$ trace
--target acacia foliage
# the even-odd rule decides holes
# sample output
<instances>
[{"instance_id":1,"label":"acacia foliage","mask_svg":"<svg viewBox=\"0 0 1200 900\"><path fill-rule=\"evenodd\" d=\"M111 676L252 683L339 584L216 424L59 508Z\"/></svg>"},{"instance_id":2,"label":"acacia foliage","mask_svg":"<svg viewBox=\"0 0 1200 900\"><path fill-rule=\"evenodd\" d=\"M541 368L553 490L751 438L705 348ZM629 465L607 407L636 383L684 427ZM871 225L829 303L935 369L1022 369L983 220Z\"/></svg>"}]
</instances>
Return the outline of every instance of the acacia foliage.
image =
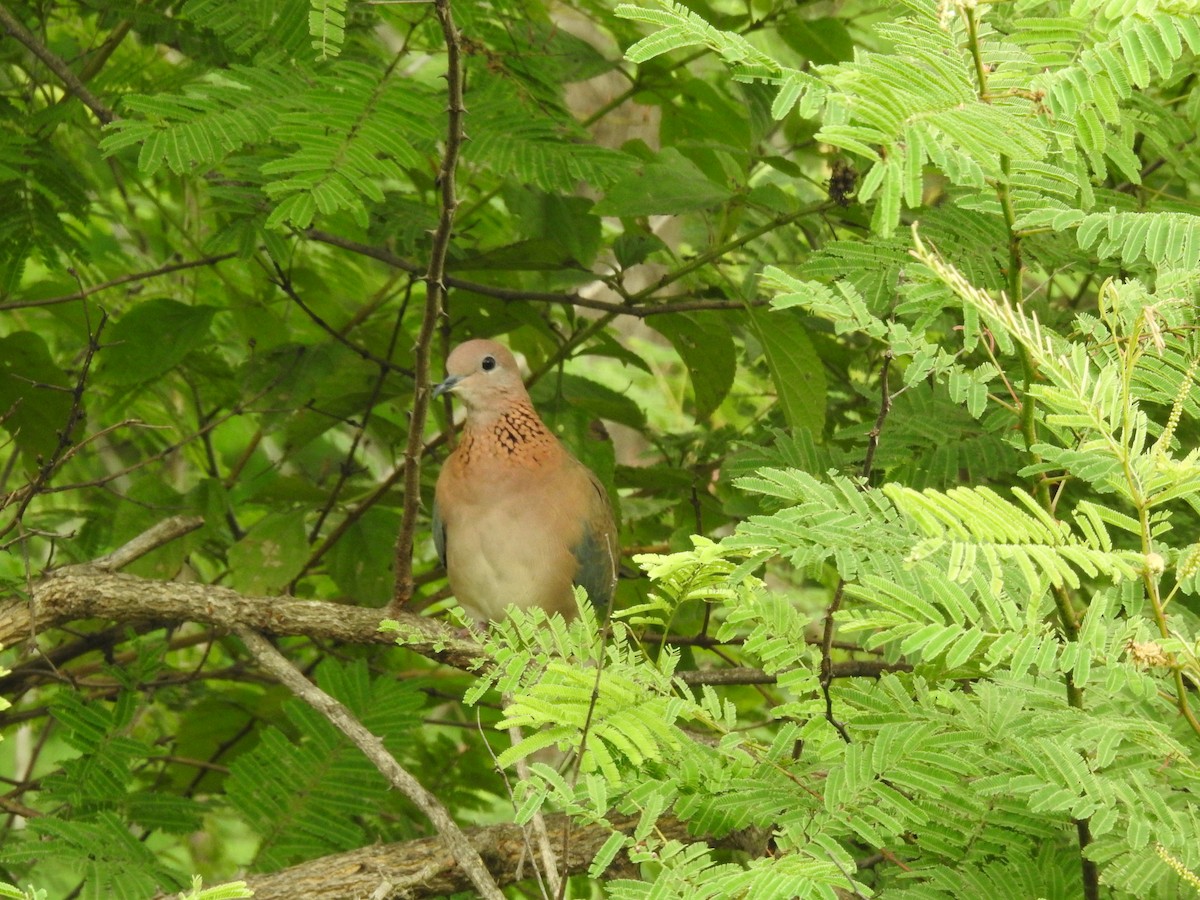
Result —
<instances>
[{"instance_id":1,"label":"acacia foliage","mask_svg":"<svg viewBox=\"0 0 1200 900\"><path fill-rule=\"evenodd\" d=\"M1200 869L1197 791L1198 433L1196 290L1200 269L1195 136L1198 23L1183 2L761 4L530 2L456 5L468 90L446 302L435 350L469 335L502 335L530 361L538 407L619 498L624 543L649 577L623 584L608 646L588 612L573 626L517 615L485 642L498 665L483 679L447 673L409 652L287 640L285 652L361 718L461 820L518 817L552 804L589 823L611 808L643 815L633 836L613 835L590 869L596 880L623 848L642 869L605 887L612 897L785 896L1187 896ZM201 515L204 527L131 565L136 574L224 584L242 592L383 605L393 593L392 548L407 498L394 488L408 431L426 268L445 198L436 174L446 151L445 39L429 4L189 0L10 8L0 115L0 421L4 430L0 575L9 598L23 597L41 567L97 558L168 515ZM39 637L57 668L11 654L7 803L26 818L0 838L4 875L64 895L137 897L186 886L191 872L224 879L428 830L326 719L253 676L239 643L190 625L171 631L88 623ZM512 798L480 744L490 741L504 766L547 746L579 747L587 753L564 775L537 761ZM740 831L742 852L661 840L653 823L669 811L715 842ZM691 669L758 667L774 680L757 688L696 686ZM590 435L594 417L626 427L643 452L638 461ZM424 598L440 587L429 541L418 541L415 568ZM444 408L423 435L430 461L442 453ZM663 640L706 627L722 648ZM495 724L524 729L515 747Z\"/></svg>"}]
</instances>

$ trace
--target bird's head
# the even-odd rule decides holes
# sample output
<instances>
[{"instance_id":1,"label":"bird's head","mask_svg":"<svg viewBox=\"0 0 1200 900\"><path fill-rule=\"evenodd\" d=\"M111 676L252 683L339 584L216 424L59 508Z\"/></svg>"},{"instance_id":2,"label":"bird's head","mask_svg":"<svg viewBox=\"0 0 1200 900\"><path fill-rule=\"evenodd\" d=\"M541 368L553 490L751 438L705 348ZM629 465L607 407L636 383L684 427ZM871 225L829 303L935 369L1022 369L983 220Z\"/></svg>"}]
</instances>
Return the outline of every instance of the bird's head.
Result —
<instances>
[{"instance_id":1,"label":"bird's head","mask_svg":"<svg viewBox=\"0 0 1200 900\"><path fill-rule=\"evenodd\" d=\"M447 377L434 387L434 398L448 392L459 396L470 411L484 411L490 409L505 409L513 402L527 397L518 365L512 353L504 346L491 340L477 339L462 343L451 352L446 365Z\"/></svg>"}]
</instances>

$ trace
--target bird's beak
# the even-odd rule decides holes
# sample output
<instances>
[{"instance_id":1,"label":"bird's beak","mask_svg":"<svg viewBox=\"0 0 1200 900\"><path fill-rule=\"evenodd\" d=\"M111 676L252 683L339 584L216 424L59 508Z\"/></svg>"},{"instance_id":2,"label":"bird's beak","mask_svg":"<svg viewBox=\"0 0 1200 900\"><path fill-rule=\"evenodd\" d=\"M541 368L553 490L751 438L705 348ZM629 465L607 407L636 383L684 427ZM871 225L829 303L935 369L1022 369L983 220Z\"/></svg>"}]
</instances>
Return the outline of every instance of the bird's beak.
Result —
<instances>
[{"instance_id":1,"label":"bird's beak","mask_svg":"<svg viewBox=\"0 0 1200 900\"><path fill-rule=\"evenodd\" d=\"M445 380L434 386L432 397L435 399L448 392L452 392L457 384L461 381L463 376L448 376Z\"/></svg>"}]
</instances>

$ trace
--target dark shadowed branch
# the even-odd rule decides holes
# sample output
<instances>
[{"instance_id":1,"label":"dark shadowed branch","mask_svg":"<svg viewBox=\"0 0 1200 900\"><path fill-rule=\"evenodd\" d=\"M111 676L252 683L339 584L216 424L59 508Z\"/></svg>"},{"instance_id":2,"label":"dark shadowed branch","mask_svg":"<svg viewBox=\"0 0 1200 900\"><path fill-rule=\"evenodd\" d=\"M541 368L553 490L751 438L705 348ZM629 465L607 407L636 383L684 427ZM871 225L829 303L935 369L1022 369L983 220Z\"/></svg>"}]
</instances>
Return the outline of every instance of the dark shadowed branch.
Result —
<instances>
[{"instance_id":1,"label":"dark shadowed branch","mask_svg":"<svg viewBox=\"0 0 1200 900\"><path fill-rule=\"evenodd\" d=\"M116 120L116 115L86 87L82 80L71 70L63 60L51 51L16 18L4 5L0 3L0 25L13 37L27 48L53 72L72 95L76 97L90 109L103 124L108 124Z\"/></svg>"},{"instance_id":2,"label":"dark shadowed branch","mask_svg":"<svg viewBox=\"0 0 1200 900\"><path fill-rule=\"evenodd\" d=\"M445 275L446 262L458 202L456 184L457 165L464 135L463 71L461 57L461 36L454 22L449 0L435 0L435 10L447 47L447 130L446 143L438 176L440 192L440 210L425 278L427 294L415 351L413 404L404 456L404 507L395 553L396 586L392 608L397 609L410 600L415 588L412 576L412 556L420 498L420 464L424 449L423 435L430 397L429 379L431 348L439 317L444 309L446 290Z\"/></svg>"},{"instance_id":3,"label":"dark shadowed branch","mask_svg":"<svg viewBox=\"0 0 1200 900\"><path fill-rule=\"evenodd\" d=\"M150 279L179 271L202 267L213 266L236 257L237 253L226 253L198 259L167 264L149 271L130 273L73 293L49 298L17 300L0 303L0 311L57 305L85 299L93 295L122 285Z\"/></svg>"},{"instance_id":4,"label":"dark shadowed branch","mask_svg":"<svg viewBox=\"0 0 1200 900\"><path fill-rule=\"evenodd\" d=\"M470 292L507 302L526 302L570 305L616 315L644 318L670 313L743 310L749 307L766 306L769 301L765 299L748 301L704 298L678 300L671 302L653 304L642 302L636 304L608 301L587 297L575 292L563 293L507 288L447 275L442 279L446 287ZM304 233L311 239L377 260L403 271L414 272L419 269L416 264L387 250L315 229L310 229ZM655 283L654 288L658 289L676 280L672 278ZM689 262L683 275L695 271L695 265ZM723 245L721 252L730 252L731 246ZM742 246L744 238L734 245ZM761 236L755 232L751 237Z\"/></svg>"}]
</instances>

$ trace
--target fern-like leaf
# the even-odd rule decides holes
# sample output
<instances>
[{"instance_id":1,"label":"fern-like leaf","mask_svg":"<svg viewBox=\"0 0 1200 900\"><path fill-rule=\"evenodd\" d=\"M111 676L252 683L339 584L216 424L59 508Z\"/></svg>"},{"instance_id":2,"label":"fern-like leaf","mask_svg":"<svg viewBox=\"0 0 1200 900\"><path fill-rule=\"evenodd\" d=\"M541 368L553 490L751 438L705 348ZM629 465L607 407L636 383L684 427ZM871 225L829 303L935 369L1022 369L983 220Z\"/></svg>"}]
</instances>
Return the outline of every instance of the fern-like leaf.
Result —
<instances>
[{"instance_id":1,"label":"fern-like leaf","mask_svg":"<svg viewBox=\"0 0 1200 900\"><path fill-rule=\"evenodd\" d=\"M738 484L744 489L793 504L770 516L753 516L739 525L735 534L721 543L730 550L760 551L770 547L803 571L813 569L831 560L843 576L852 579L862 570L878 566L890 558L898 563L911 549L914 538L890 503L876 491L861 491L849 478L833 477L828 484L806 473L792 470L766 469L755 476L741 479Z\"/></svg>"},{"instance_id":2,"label":"fern-like leaf","mask_svg":"<svg viewBox=\"0 0 1200 900\"><path fill-rule=\"evenodd\" d=\"M323 59L339 56L344 39L346 0L310 0L309 31L313 39L312 46L318 53L318 58Z\"/></svg>"},{"instance_id":3,"label":"fern-like leaf","mask_svg":"<svg viewBox=\"0 0 1200 900\"><path fill-rule=\"evenodd\" d=\"M361 846L365 836L361 818L364 797L383 796L387 785L372 764L328 720L295 698L283 706L298 739L276 728L266 729L256 747L233 762L226 790L231 804L262 837L255 864L269 871L297 860ZM349 706L372 732L384 735L393 749L418 722L419 699L401 683L384 677L371 682L362 663L346 668L329 663L317 670L320 687Z\"/></svg>"},{"instance_id":4,"label":"fern-like leaf","mask_svg":"<svg viewBox=\"0 0 1200 900\"><path fill-rule=\"evenodd\" d=\"M935 555L946 558L947 576L955 580L969 577L981 563L988 569L994 582L1001 580L1009 562L1016 565L1031 593L1039 593L1046 581L1057 586L1079 587L1079 571L1090 577L1104 576L1115 581L1141 577L1146 564L1140 553L1113 549L1103 524L1081 514L1076 517L1082 536L1073 531L1066 522L1054 520L1019 488L1012 491L1019 503L1011 503L987 487L916 491L900 485L889 485L883 490L901 512L925 532L928 537L913 549L911 559L923 559Z\"/></svg>"},{"instance_id":5,"label":"fern-like leaf","mask_svg":"<svg viewBox=\"0 0 1200 900\"><path fill-rule=\"evenodd\" d=\"M566 129L560 118L551 119L539 110L531 106L506 83L498 81L478 89L470 118L471 140L464 150L468 161L511 176L521 183L534 185L547 192L574 192L581 181L600 189L606 187L631 170L633 159L622 152L597 145L583 130Z\"/></svg>"}]
</instances>

